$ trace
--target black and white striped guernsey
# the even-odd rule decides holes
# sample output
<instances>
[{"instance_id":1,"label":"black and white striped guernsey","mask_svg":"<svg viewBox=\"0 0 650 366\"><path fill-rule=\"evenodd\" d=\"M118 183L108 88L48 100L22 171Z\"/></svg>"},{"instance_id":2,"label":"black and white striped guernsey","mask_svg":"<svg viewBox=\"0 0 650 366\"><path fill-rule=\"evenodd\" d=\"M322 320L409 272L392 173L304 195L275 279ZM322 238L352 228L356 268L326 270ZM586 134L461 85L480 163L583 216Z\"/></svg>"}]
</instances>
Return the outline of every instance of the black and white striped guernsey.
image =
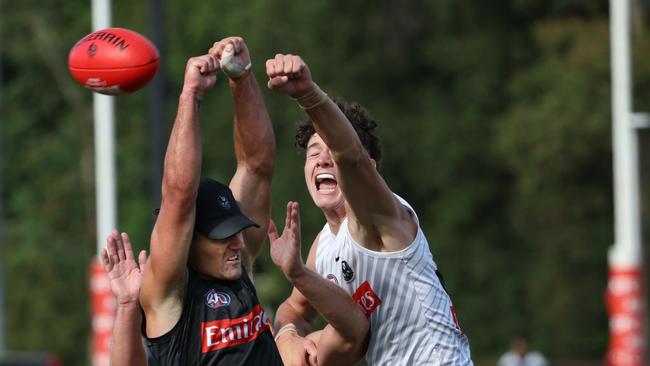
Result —
<instances>
[{"instance_id":1,"label":"black and white striped guernsey","mask_svg":"<svg viewBox=\"0 0 650 366\"><path fill-rule=\"evenodd\" d=\"M405 249L395 252L377 252L366 249L353 240L348 229L347 217L340 226L339 232L335 235L326 223L320 234L316 257L316 268L320 275L337 284L353 296L364 309L369 317L371 334L366 359L369 365L473 365L468 340L458 325L452 303L439 278L427 240L419 226L415 240ZM409 204L399 197L401 202L412 211L417 222L417 217Z\"/></svg>"}]
</instances>

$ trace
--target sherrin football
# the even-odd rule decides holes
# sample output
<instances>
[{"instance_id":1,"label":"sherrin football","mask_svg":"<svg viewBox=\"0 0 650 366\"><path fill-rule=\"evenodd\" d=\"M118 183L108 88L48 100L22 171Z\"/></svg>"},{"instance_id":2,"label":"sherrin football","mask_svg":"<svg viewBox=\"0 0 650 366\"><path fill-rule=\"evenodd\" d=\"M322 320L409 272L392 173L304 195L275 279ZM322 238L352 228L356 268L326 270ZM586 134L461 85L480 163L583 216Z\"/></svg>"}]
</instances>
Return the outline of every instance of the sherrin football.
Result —
<instances>
[{"instance_id":1,"label":"sherrin football","mask_svg":"<svg viewBox=\"0 0 650 366\"><path fill-rule=\"evenodd\" d=\"M111 95L117 95L134 92L146 85L154 76L159 67L160 60L158 51L152 42L140 34L131 30L122 28L107 28L90 33L78 41L72 48L68 57L68 70L76 82L96 92Z\"/></svg>"}]
</instances>

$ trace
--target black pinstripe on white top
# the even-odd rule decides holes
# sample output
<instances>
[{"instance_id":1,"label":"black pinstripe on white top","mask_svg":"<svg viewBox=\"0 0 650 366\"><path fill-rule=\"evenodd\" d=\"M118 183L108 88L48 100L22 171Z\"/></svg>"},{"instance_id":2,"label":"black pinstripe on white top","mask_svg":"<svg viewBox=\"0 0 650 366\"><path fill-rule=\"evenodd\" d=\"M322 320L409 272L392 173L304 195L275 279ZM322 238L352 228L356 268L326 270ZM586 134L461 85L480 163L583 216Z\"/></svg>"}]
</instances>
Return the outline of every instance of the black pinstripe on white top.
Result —
<instances>
[{"instance_id":1,"label":"black pinstripe on white top","mask_svg":"<svg viewBox=\"0 0 650 366\"><path fill-rule=\"evenodd\" d=\"M382 302L370 316L371 337L366 357L368 365L472 365L468 339L456 325L452 312L452 302L436 274L437 269L424 234L419 227L415 240L406 248L397 252L375 252L362 247L353 240L349 232L346 218L340 226L338 234L334 235L326 223L320 234L316 258L316 270L324 277L338 284L352 295L366 280ZM354 274L346 280L343 270L344 261ZM415 213L407 202L398 197L401 202Z\"/></svg>"}]
</instances>

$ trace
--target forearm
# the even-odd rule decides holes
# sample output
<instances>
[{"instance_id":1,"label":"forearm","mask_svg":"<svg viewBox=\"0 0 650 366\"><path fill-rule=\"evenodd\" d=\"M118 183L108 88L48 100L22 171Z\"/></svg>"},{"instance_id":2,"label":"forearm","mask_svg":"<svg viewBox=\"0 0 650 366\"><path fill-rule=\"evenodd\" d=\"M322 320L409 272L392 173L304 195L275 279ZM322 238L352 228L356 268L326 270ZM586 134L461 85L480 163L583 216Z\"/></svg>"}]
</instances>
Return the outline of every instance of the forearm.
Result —
<instances>
[{"instance_id":1,"label":"forearm","mask_svg":"<svg viewBox=\"0 0 650 366\"><path fill-rule=\"evenodd\" d=\"M236 80L230 80L230 86L233 97L235 114L234 132L235 136L235 151L238 164L244 164L257 173L270 176L273 172L275 161L275 140L270 118L262 97L260 88L255 77L251 72Z\"/></svg>"},{"instance_id":2,"label":"forearm","mask_svg":"<svg viewBox=\"0 0 650 366\"><path fill-rule=\"evenodd\" d=\"M201 144L199 118L199 100L191 93L184 93L180 94L177 116L173 126L165 157L162 187L161 210L157 218L151 238L151 274L156 279L151 282L146 280L143 285L145 295L149 295L149 285L155 283L154 287L163 284L167 287L165 291L178 288L170 281L177 282L184 275L194 218L194 209L199 184L201 164ZM145 308L149 303L144 301Z\"/></svg>"},{"instance_id":3,"label":"forearm","mask_svg":"<svg viewBox=\"0 0 650 366\"><path fill-rule=\"evenodd\" d=\"M112 336L110 352L111 366L147 366L145 351L141 339L140 331L142 319L141 313L136 302L118 305Z\"/></svg>"},{"instance_id":4,"label":"forearm","mask_svg":"<svg viewBox=\"0 0 650 366\"><path fill-rule=\"evenodd\" d=\"M184 92L180 95L178 110L169 141L164 162L163 185L163 199L174 193L188 195L192 202L197 188L200 174L202 149L201 144L199 115L200 117L200 101L193 93Z\"/></svg>"},{"instance_id":5,"label":"forearm","mask_svg":"<svg viewBox=\"0 0 650 366\"><path fill-rule=\"evenodd\" d=\"M336 285L324 279L313 271L305 267L304 271L300 271L297 275L290 276L290 280L294 285L310 303L345 340L349 342L356 342L364 339L368 328L368 320L352 297Z\"/></svg>"},{"instance_id":6,"label":"forearm","mask_svg":"<svg viewBox=\"0 0 650 366\"><path fill-rule=\"evenodd\" d=\"M274 323L274 332L277 336L277 332L283 327L288 324L293 324L296 328L297 333L304 336L312 332L314 327L314 322L315 318L313 315L309 315L299 311L287 300L278 307Z\"/></svg>"},{"instance_id":7,"label":"forearm","mask_svg":"<svg viewBox=\"0 0 650 366\"><path fill-rule=\"evenodd\" d=\"M299 104L306 108L305 111L313 123L315 130L327 145L335 158L357 157L359 153L363 153L363 146L350 122L334 101L322 91L316 83L313 83L313 91L319 98L315 99L315 107L309 107L310 102L306 106L298 100Z\"/></svg>"}]
</instances>

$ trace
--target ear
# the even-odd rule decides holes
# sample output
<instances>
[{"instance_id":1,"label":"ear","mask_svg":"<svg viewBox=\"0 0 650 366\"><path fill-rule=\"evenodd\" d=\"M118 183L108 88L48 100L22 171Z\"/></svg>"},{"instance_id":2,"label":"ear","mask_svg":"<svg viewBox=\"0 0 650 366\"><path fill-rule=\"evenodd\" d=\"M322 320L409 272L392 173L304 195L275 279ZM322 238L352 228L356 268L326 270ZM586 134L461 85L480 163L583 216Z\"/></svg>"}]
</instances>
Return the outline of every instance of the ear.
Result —
<instances>
[{"instance_id":1,"label":"ear","mask_svg":"<svg viewBox=\"0 0 650 366\"><path fill-rule=\"evenodd\" d=\"M375 160L371 158L370 159L372 164L375 169L377 169L377 165Z\"/></svg>"}]
</instances>

